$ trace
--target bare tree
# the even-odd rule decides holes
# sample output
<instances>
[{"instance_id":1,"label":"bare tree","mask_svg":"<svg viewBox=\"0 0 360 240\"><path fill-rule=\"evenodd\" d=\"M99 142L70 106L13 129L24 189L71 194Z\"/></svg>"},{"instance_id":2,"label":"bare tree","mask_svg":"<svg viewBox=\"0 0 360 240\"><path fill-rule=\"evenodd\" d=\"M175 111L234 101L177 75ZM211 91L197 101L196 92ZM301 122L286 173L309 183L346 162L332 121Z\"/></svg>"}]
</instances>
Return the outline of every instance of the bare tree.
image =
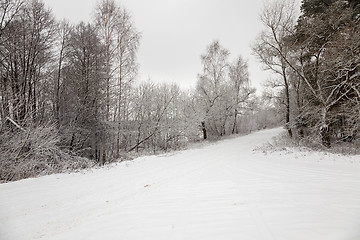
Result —
<instances>
[{"instance_id":1,"label":"bare tree","mask_svg":"<svg viewBox=\"0 0 360 240\"><path fill-rule=\"evenodd\" d=\"M63 69L63 89L60 100L61 108L60 124L64 143L70 150L75 151L80 155L95 159L100 163L104 164L107 158L108 141L105 136L107 133L105 120L106 114L104 107L105 101L105 79L103 75L104 63L103 45L100 42L94 26L82 22L73 29L69 39L68 60L69 64Z\"/></svg>"},{"instance_id":2,"label":"bare tree","mask_svg":"<svg viewBox=\"0 0 360 240\"><path fill-rule=\"evenodd\" d=\"M64 60L67 56L68 49L70 45L70 41L69 41L72 28L68 21L64 20L58 25L58 36L59 50L57 70L55 78L54 93L55 91L54 104L54 113L56 121L59 123L60 119L59 118L60 112L59 114L60 108L60 95L61 81L62 75L61 77L63 66Z\"/></svg>"},{"instance_id":3,"label":"bare tree","mask_svg":"<svg viewBox=\"0 0 360 240\"><path fill-rule=\"evenodd\" d=\"M232 129L232 134L239 132L238 125L238 117L240 113L241 115L241 110L245 108L253 93L255 93L255 89L251 88L250 85L247 62L243 60L242 56L239 56L234 63L229 65L229 71L230 91L234 94L231 94L234 103L233 110L234 111L233 115L234 117Z\"/></svg>"},{"instance_id":4,"label":"bare tree","mask_svg":"<svg viewBox=\"0 0 360 240\"><path fill-rule=\"evenodd\" d=\"M136 135L135 143L128 151L138 150L141 148L139 147L151 149L155 152L157 149L166 150L168 143L176 138L180 134L177 130L179 125L176 120L176 125L169 125L175 118L176 109L175 105L176 101L180 94L180 91L177 85L171 86L166 84L164 85L155 84L151 82L143 83L135 89L133 105L134 117L135 123L134 121Z\"/></svg>"},{"instance_id":5,"label":"bare tree","mask_svg":"<svg viewBox=\"0 0 360 240\"><path fill-rule=\"evenodd\" d=\"M115 146L115 155L119 158L120 151L121 133L122 129L121 124L123 111L126 104L126 98L125 94L131 83L136 76L138 67L136 61L136 53L139 45L140 37L140 33L136 30L129 12L124 8L118 6L114 0L103 0L97 7L96 23L99 30L100 36L104 45L105 61L106 91L106 120L110 121L112 115L115 122L117 120L117 134Z\"/></svg>"},{"instance_id":6,"label":"bare tree","mask_svg":"<svg viewBox=\"0 0 360 240\"><path fill-rule=\"evenodd\" d=\"M111 92L111 88L113 76L115 55L118 46L117 42L117 38L116 29L119 23L120 8L119 8L114 0L103 0L99 4L96 9L96 23L100 33L100 36L104 46L105 60L105 66L106 88L106 120L110 121Z\"/></svg>"},{"instance_id":7,"label":"bare tree","mask_svg":"<svg viewBox=\"0 0 360 240\"><path fill-rule=\"evenodd\" d=\"M0 0L0 38L2 43L2 37L1 39L4 30L6 29L11 22L19 12L24 2L23 0Z\"/></svg>"},{"instance_id":8,"label":"bare tree","mask_svg":"<svg viewBox=\"0 0 360 240\"><path fill-rule=\"evenodd\" d=\"M136 54L139 46L140 38L140 33L136 29L133 23L130 15L125 9L121 9L119 13L118 20L118 25L116 26L117 44L117 54L116 58L117 62L114 69L118 79L117 105L114 112L114 120L117 114L117 132L118 130L116 145L116 154L119 158L120 150L121 133L122 129L121 124L122 119L122 115L127 115L121 113L126 113L126 101L127 97L126 94L132 83L137 75L138 65L136 61Z\"/></svg>"},{"instance_id":9,"label":"bare tree","mask_svg":"<svg viewBox=\"0 0 360 240\"><path fill-rule=\"evenodd\" d=\"M218 120L222 120L223 123L225 119L218 119L226 116L221 115L217 110L224 110L224 106L221 106L223 102L221 98L224 97L224 93L223 89L225 85L228 63L229 51L221 46L218 41L215 41L209 45L205 54L201 56L201 60L203 65L203 73L198 75L197 90L200 96L200 100L202 104L203 119L201 122L201 126L203 133L203 138L206 139L207 137L207 128L211 128L213 132L220 136L224 134L224 129L219 129L222 127L218 125Z\"/></svg>"},{"instance_id":10,"label":"bare tree","mask_svg":"<svg viewBox=\"0 0 360 240\"><path fill-rule=\"evenodd\" d=\"M294 27L296 22L295 7L294 1L276 0L275 2L269 3L265 6L260 16L260 18L266 28L261 33L253 46L253 52L265 66L265 69L270 70L276 74L280 75L282 79L282 83L285 94L285 103L286 107L285 122L290 138L293 134L290 125L290 83L288 78L287 61L289 57L290 48L286 38L294 33Z\"/></svg>"},{"instance_id":11,"label":"bare tree","mask_svg":"<svg viewBox=\"0 0 360 240\"><path fill-rule=\"evenodd\" d=\"M50 10L46 9L43 3L36 0L27 2L22 6L19 13L19 17L15 18L7 27L5 32L7 40L2 46L4 51L2 51L4 57L1 62L4 71L3 76L9 87L8 91L10 91L8 102L9 115L20 123L27 119L35 121L38 108L38 99L42 93L40 90L47 80L44 76L50 65L50 60L52 56L52 43L54 39L55 28L54 27L54 19Z\"/></svg>"}]
</instances>

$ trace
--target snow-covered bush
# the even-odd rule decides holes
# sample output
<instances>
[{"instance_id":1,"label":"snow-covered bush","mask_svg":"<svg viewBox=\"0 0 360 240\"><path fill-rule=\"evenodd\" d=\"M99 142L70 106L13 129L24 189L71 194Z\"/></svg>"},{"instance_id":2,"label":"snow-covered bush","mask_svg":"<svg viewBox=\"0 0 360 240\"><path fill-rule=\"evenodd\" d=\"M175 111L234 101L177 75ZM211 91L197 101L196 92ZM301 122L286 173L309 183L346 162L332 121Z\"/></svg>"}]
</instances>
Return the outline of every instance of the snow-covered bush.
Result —
<instances>
[{"instance_id":1,"label":"snow-covered bush","mask_svg":"<svg viewBox=\"0 0 360 240\"><path fill-rule=\"evenodd\" d=\"M52 125L42 125L37 127L30 127L23 131L16 129L9 129L0 134L0 181L2 182L19 180L24 178L33 177L40 175L55 173L71 170L86 168L94 165L94 163L86 158L75 157L63 150L58 146L59 140L58 132L56 126Z\"/></svg>"}]
</instances>

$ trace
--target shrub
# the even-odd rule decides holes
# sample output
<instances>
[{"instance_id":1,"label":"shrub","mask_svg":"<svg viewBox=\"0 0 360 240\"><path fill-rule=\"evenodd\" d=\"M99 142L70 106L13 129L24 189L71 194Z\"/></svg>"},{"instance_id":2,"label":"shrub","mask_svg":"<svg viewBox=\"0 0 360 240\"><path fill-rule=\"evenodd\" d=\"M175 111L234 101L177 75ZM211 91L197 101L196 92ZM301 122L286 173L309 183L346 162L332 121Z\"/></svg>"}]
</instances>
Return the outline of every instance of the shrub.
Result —
<instances>
[{"instance_id":1,"label":"shrub","mask_svg":"<svg viewBox=\"0 0 360 240\"><path fill-rule=\"evenodd\" d=\"M55 125L41 125L43 126L30 127L25 131L11 129L7 130L0 134L0 181L3 182L19 180L25 178L54 173L86 168L94 165L94 162L86 158L77 157L59 147L59 136L58 131Z\"/></svg>"}]
</instances>

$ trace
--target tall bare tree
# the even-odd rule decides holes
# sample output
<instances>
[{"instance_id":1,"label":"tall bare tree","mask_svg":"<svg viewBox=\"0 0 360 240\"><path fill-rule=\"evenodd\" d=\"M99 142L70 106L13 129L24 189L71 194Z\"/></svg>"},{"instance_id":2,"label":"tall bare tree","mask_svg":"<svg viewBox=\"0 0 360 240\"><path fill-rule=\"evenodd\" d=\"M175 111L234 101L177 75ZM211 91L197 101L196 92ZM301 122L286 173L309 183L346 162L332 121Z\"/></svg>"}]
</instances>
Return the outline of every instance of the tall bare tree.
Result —
<instances>
[{"instance_id":1,"label":"tall bare tree","mask_svg":"<svg viewBox=\"0 0 360 240\"><path fill-rule=\"evenodd\" d=\"M24 1L22 0L0 0L0 39L1 39L3 31L6 29L11 22L16 16L19 12L21 8L21 7L24 3Z\"/></svg>"},{"instance_id":2,"label":"tall bare tree","mask_svg":"<svg viewBox=\"0 0 360 240\"><path fill-rule=\"evenodd\" d=\"M285 123L287 127L289 136L292 137L292 131L290 125L290 83L288 77L288 69L287 60L290 56L289 52L291 48L286 40L288 36L293 34L296 21L295 3L294 1L276 0L277 1L267 3L264 7L264 9L260 15L260 18L263 23L265 28L257 38L252 48L254 53L265 66L265 69L270 70L276 74L280 75L282 79L282 84L285 95L285 107L286 105Z\"/></svg>"},{"instance_id":3,"label":"tall bare tree","mask_svg":"<svg viewBox=\"0 0 360 240\"><path fill-rule=\"evenodd\" d=\"M72 30L72 26L70 25L68 21L64 20L58 24L58 36L57 36L59 49L57 50L59 51L58 56L58 63L55 75L54 94L54 102L53 106L55 119L59 124L60 118L59 120L60 110L60 96L62 76L62 72L64 61L66 58L68 54L68 50L70 46L70 35Z\"/></svg>"},{"instance_id":4,"label":"tall bare tree","mask_svg":"<svg viewBox=\"0 0 360 240\"><path fill-rule=\"evenodd\" d=\"M113 75L115 66L114 65L115 56L118 46L116 29L119 25L120 9L114 0L102 0L98 5L96 9L96 21L97 27L100 33L100 37L102 41L104 46L105 60L105 66L106 88L106 120L110 122L111 110L111 94Z\"/></svg>"},{"instance_id":5,"label":"tall bare tree","mask_svg":"<svg viewBox=\"0 0 360 240\"><path fill-rule=\"evenodd\" d=\"M7 117L9 117L10 105L10 95L9 91L10 87L9 85L10 83L7 75L8 73L8 63L7 65L8 58L11 53L8 48L6 48L5 44L9 39L9 35L6 36L3 34L8 27L14 19L19 14L22 4L23 6L23 1L19 0L15 1L5 0L1 0L0 3L0 119L2 123L2 127L4 125Z\"/></svg>"},{"instance_id":6,"label":"tall bare tree","mask_svg":"<svg viewBox=\"0 0 360 240\"><path fill-rule=\"evenodd\" d=\"M119 11L118 22L116 28L117 42L116 61L114 69L118 79L117 83L118 87L117 96L117 105L114 112L114 120L117 116L117 127L116 156L119 157L120 151L120 145L122 128L121 124L123 117L121 116L126 116L126 102L128 97L126 95L129 91L129 89L137 74L138 66L136 59L136 54L139 46L140 38L140 33L136 29L133 23L130 15L125 8Z\"/></svg>"},{"instance_id":7,"label":"tall bare tree","mask_svg":"<svg viewBox=\"0 0 360 240\"><path fill-rule=\"evenodd\" d=\"M138 66L136 62L136 55L140 39L140 34L136 29L132 21L131 15L129 13L126 9L121 7L113 0L103 0L97 7L97 14L96 18L97 26L99 30L100 36L104 45L105 61L106 91L106 120L110 122L112 115L115 122L117 120L117 134L115 146L115 154L118 158L120 153L121 132L122 128L121 126L122 114L126 105L126 96L123 94L127 92L131 83L136 76Z\"/></svg>"},{"instance_id":8,"label":"tall bare tree","mask_svg":"<svg viewBox=\"0 0 360 240\"><path fill-rule=\"evenodd\" d=\"M9 115L17 121L22 122L26 119L37 120L36 117L39 103L38 99L43 92L40 90L47 80L44 76L50 65L50 60L52 56L52 43L54 39L55 27L55 22L50 10L45 8L44 4L37 0L32 0L23 5L19 11L19 15L9 24L3 33L6 37L6 42L2 45L3 49L2 69L5 71L3 75L6 82L9 87L10 97L8 100L9 108Z\"/></svg>"},{"instance_id":9,"label":"tall bare tree","mask_svg":"<svg viewBox=\"0 0 360 240\"><path fill-rule=\"evenodd\" d=\"M106 161L108 142L106 136L106 124L104 123L106 118L106 111L104 110L105 102L105 98L104 94L106 88L105 79L103 73L105 63L103 51L103 47L96 33L96 28L90 24L86 24L82 22L73 29L70 34L67 60L69 63L63 70L63 90L60 98L61 110L60 122L64 145L69 147L70 150L77 151L79 155L85 156L94 159L101 163Z\"/></svg>"}]
</instances>

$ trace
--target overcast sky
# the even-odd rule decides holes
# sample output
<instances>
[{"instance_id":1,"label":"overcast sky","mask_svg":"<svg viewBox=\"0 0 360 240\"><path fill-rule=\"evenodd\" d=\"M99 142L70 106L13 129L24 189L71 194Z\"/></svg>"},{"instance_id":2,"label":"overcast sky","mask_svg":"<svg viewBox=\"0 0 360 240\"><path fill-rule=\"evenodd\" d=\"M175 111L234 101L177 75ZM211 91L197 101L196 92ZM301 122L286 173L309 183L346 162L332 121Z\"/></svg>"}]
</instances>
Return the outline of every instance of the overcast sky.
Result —
<instances>
[{"instance_id":1,"label":"overcast sky","mask_svg":"<svg viewBox=\"0 0 360 240\"><path fill-rule=\"evenodd\" d=\"M264 0L243 1L239 0L119 0L118 3L125 7L132 15L136 27L142 34L138 56L138 61L140 65L139 80L145 80L149 78L155 81L177 82L183 88L195 87L197 74L202 72L200 55L204 53L208 45L215 40L219 40L221 45L229 50L231 61L240 55L248 61L250 77L253 86L259 88L269 76L268 72L263 71L261 65L251 53L250 45L261 30L262 26L258 16L262 8ZM52 9L57 19L67 18L71 23L87 22L92 21L95 5L101 0L45 0L45 4ZM262 91L258 89L258 94Z\"/></svg>"}]
</instances>

